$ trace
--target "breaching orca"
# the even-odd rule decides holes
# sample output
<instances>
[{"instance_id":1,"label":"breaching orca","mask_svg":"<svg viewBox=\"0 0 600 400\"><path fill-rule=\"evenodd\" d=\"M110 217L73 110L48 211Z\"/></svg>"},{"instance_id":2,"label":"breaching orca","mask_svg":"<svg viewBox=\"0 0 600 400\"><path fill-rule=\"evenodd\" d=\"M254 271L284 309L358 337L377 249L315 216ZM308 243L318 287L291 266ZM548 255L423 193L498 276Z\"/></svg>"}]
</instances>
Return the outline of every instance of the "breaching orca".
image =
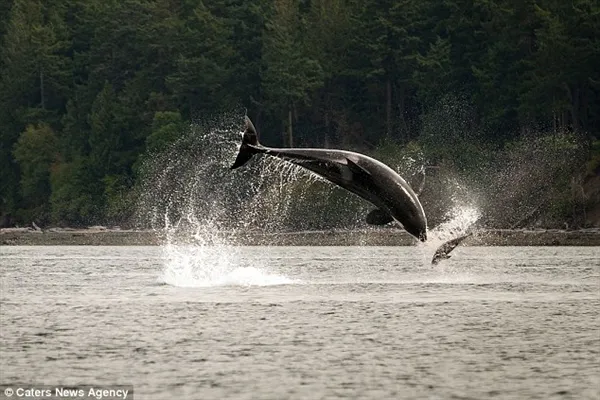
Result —
<instances>
[{"instance_id":1,"label":"breaching orca","mask_svg":"<svg viewBox=\"0 0 600 400\"><path fill-rule=\"evenodd\" d=\"M393 221L400 223L406 231L421 241L425 241L427 237L427 223L424 211L416 194L404 179L388 166L381 162L365 155L349 151L325 149L273 148L262 146L259 142L256 130L250 119L246 115L242 144L236 159L231 169L237 168L243 165L255 154L265 154L285 160L309 170L370 202L377 207L366 216L367 223L375 225L384 225Z\"/></svg>"}]
</instances>

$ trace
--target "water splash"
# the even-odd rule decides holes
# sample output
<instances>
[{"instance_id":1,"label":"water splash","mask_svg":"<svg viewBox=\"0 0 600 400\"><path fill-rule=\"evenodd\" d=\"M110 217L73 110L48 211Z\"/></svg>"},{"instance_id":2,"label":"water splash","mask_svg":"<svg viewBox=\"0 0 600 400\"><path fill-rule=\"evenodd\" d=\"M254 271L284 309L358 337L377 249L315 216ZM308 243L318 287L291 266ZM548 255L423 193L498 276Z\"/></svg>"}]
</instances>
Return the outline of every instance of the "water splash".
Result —
<instances>
[{"instance_id":1,"label":"water splash","mask_svg":"<svg viewBox=\"0 0 600 400\"><path fill-rule=\"evenodd\" d=\"M228 245L182 245L175 243L167 243L163 247L164 268L157 282L179 287L242 286L262 286L288 284L296 283L294 281L282 275L271 273L262 267L245 265L246 261L240 256L239 247Z\"/></svg>"},{"instance_id":2,"label":"water splash","mask_svg":"<svg viewBox=\"0 0 600 400\"><path fill-rule=\"evenodd\" d=\"M143 183L138 206L138 219L156 231L162 241L163 270L158 280L162 283L180 287L198 287L232 285L269 285L294 283L290 279L244 259L235 245L239 238L251 234L257 229L272 230L277 228L290 203L289 186L303 176L302 171L287 163L267 158L257 158L242 169L231 171L229 167L239 148L242 127L224 118L220 123L211 122L211 126L193 124L182 136L165 151L148 160L143 169ZM243 122L236 116L235 121Z\"/></svg>"},{"instance_id":3,"label":"water splash","mask_svg":"<svg viewBox=\"0 0 600 400\"><path fill-rule=\"evenodd\" d=\"M428 241L420 244L421 254L424 265L430 265L432 256L440 246L449 240L465 235L471 231L481 216L480 210L476 207L472 205L457 204L447 213L445 221L428 232Z\"/></svg>"},{"instance_id":4,"label":"water splash","mask_svg":"<svg viewBox=\"0 0 600 400\"><path fill-rule=\"evenodd\" d=\"M481 215L479 209L470 205L456 207L451 209L447 216L447 220L430 231L430 236L433 242L437 245L452 238L465 234L479 219Z\"/></svg>"},{"instance_id":5,"label":"water splash","mask_svg":"<svg viewBox=\"0 0 600 400\"><path fill-rule=\"evenodd\" d=\"M280 274L271 273L265 268L259 265L250 265L248 260L241 256L239 247L234 245L234 231L224 231L220 229L215 218L211 221L204 219L197 218L193 209L188 209L188 213L172 225L169 215L165 213L164 243L162 247L163 264L163 270L157 282L180 287L198 287L240 285L245 286L255 285L260 286L286 284L295 282Z\"/></svg>"}]
</instances>

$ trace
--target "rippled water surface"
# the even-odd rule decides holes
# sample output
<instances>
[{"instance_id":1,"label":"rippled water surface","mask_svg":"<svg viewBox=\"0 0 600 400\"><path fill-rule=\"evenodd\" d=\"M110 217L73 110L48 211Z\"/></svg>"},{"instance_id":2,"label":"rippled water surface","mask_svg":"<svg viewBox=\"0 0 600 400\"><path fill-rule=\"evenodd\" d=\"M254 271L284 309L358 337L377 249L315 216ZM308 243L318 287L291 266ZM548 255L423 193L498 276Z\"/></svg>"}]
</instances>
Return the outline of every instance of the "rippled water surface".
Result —
<instances>
[{"instance_id":1,"label":"rippled water surface","mask_svg":"<svg viewBox=\"0 0 600 400\"><path fill-rule=\"evenodd\" d=\"M40 384L134 384L137 399L198 399L429 398L600 399L600 248L473 247L456 249L453 258L434 268L427 263L429 256L413 247L259 247L206 249L149 247L0 247L0 383L25 382Z\"/></svg>"}]
</instances>

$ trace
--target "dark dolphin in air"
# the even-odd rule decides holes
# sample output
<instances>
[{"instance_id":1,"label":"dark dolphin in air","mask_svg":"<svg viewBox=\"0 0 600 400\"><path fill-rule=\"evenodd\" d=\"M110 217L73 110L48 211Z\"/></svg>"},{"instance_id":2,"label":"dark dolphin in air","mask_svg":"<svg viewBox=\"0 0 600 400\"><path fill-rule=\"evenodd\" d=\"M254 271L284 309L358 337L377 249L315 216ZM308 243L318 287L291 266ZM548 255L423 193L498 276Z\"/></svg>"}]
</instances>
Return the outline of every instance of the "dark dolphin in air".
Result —
<instances>
[{"instance_id":1,"label":"dark dolphin in air","mask_svg":"<svg viewBox=\"0 0 600 400\"><path fill-rule=\"evenodd\" d=\"M449 253L453 250L459 245L460 245L463 240L473 235L475 232L470 232L453 239L449 240L440 246L436 251L432 259L431 264L434 265L438 264L441 261L450 258Z\"/></svg>"},{"instance_id":2,"label":"dark dolphin in air","mask_svg":"<svg viewBox=\"0 0 600 400\"><path fill-rule=\"evenodd\" d=\"M375 225L384 225L395 220L402 225L406 231L421 241L425 241L427 237L427 223L425 214L417 196L405 180L389 167L381 162L365 155L349 151L325 149L273 148L262 146L258 141L257 131L247 116L245 120L246 125L240 150L231 169L237 168L243 165L255 154L265 154L280 158L307 169L372 203L378 208L369 213L366 219L367 223Z\"/></svg>"}]
</instances>

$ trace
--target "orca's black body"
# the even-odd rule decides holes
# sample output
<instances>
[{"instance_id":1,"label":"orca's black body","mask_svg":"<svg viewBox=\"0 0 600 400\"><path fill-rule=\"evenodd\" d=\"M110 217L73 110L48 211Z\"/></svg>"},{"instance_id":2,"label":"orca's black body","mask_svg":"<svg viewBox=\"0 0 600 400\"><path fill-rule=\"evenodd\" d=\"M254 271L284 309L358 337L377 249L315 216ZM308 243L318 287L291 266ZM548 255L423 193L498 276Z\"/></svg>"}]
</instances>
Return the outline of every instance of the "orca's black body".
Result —
<instances>
[{"instance_id":1,"label":"orca's black body","mask_svg":"<svg viewBox=\"0 0 600 400\"><path fill-rule=\"evenodd\" d=\"M349 151L325 149L271 148L260 145L256 131L250 119L246 116L246 125L240 150L234 163L231 168L235 169L243 165L255 154L265 154L280 158L307 169L353 193L368 201L378 208L367 215L367 223L377 225L383 225L395 220L402 225L407 232L423 242L427 239L427 223L425 214L417 196L405 180L389 167L381 162L365 155Z\"/></svg>"}]
</instances>

